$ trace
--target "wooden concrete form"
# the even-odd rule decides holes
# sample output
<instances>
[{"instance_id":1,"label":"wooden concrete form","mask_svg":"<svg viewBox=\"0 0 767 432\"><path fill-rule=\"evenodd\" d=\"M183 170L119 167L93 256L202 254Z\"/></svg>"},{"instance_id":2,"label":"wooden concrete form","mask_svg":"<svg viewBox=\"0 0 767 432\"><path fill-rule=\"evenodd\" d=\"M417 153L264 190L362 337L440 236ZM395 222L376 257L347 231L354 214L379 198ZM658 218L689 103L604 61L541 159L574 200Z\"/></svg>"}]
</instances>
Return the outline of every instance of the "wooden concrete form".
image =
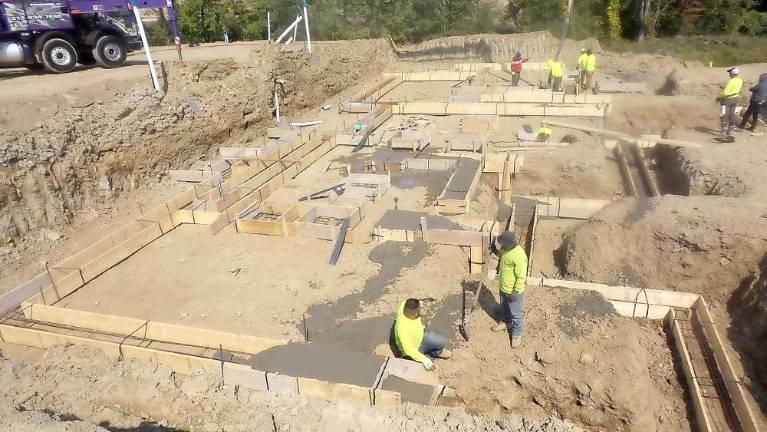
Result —
<instances>
[{"instance_id":1,"label":"wooden concrete form","mask_svg":"<svg viewBox=\"0 0 767 432\"><path fill-rule=\"evenodd\" d=\"M546 217L550 217L580 219L587 219L611 202L610 200L585 199L567 198L547 196L518 196L518 197L536 201L536 210L539 216Z\"/></svg>"},{"instance_id":2,"label":"wooden concrete form","mask_svg":"<svg viewBox=\"0 0 767 432\"><path fill-rule=\"evenodd\" d=\"M419 158L408 158L403 163L406 169L431 170L450 170L454 169L458 159L448 158L417 157Z\"/></svg>"},{"instance_id":3,"label":"wooden concrete form","mask_svg":"<svg viewBox=\"0 0 767 432\"><path fill-rule=\"evenodd\" d=\"M719 333L712 318L706 303L703 297L699 297L692 307L694 314L704 330L707 342L713 353L716 363L716 367L719 372L731 399L736 416L741 429L745 432L757 432L757 429L753 413L745 397L745 390L741 379L736 375Z\"/></svg>"},{"instance_id":4,"label":"wooden concrete form","mask_svg":"<svg viewBox=\"0 0 767 432\"><path fill-rule=\"evenodd\" d=\"M279 203L267 201L257 202L253 207L245 210L235 219L236 228L237 232L255 234L279 236L296 236L296 228L294 223L301 215L301 206L296 204ZM275 215L276 218L265 219L259 215Z\"/></svg>"},{"instance_id":5,"label":"wooden concrete form","mask_svg":"<svg viewBox=\"0 0 767 432\"><path fill-rule=\"evenodd\" d=\"M471 159L459 159L454 170L447 183L444 189L436 200L435 206L440 214L449 215L469 213L471 200L482 173L482 162Z\"/></svg>"},{"instance_id":6,"label":"wooden concrete form","mask_svg":"<svg viewBox=\"0 0 767 432\"><path fill-rule=\"evenodd\" d=\"M464 132L460 131L452 134L448 137L446 151L463 151L480 152L487 144L488 138L486 133L469 131Z\"/></svg>"},{"instance_id":7,"label":"wooden concrete form","mask_svg":"<svg viewBox=\"0 0 767 432\"><path fill-rule=\"evenodd\" d=\"M452 69L456 71L469 72L475 72L488 70L493 71L511 71L511 63L458 63L453 65ZM523 66L525 70L540 71L548 70L550 66L545 62L525 62Z\"/></svg>"},{"instance_id":8,"label":"wooden concrete form","mask_svg":"<svg viewBox=\"0 0 767 432\"><path fill-rule=\"evenodd\" d=\"M479 102L531 103L568 104L599 104L603 105L611 103L611 96L607 95L595 95L585 92L577 95L538 89L535 91L506 91L502 93L487 93L480 95Z\"/></svg>"},{"instance_id":9,"label":"wooden concrete form","mask_svg":"<svg viewBox=\"0 0 767 432\"><path fill-rule=\"evenodd\" d=\"M529 285L540 285L550 287L596 291L602 295L615 306L616 311L623 316L654 319L663 319L671 308L681 308L688 309L701 297L697 294L620 286L612 286L601 284L545 278L531 277L527 279Z\"/></svg>"},{"instance_id":10,"label":"wooden concrete form","mask_svg":"<svg viewBox=\"0 0 767 432\"><path fill-rule=\"evenodd\" d=\"M443 216L437 215L430 215L424 212L419 212L396 210L387 210L383 217L377 222L374 232L378 241L414 241L420 239L430 243L471 247L481 247L483 232L466 230Z\"/></svg>"},{"instance_id":11,"label":"wooden concrete form","mask_svg":"<svg viewBox=\"0 0 767 432\"><path fill-rule=\"evenodd\" d=\"M419 130L415 131L411 130L404 130L399 132L393 137L390 139L389 146L392 149L405 149L413 151L419 151L423 149L431 143L431 132L427 130Z\"/></svg>"},{"instance_id":12,"label":"wooden concrete form","mask_svg":"<svg viewBox=\"0 0 767 432\"><path fill-rule=\"evenodd\" d=\"M702 391L695 377L692 363L690 359L687 346L683 335L677 322L676 313L673 309L668 311L664 318L665 325L667 330L671 335L674 342L672 345L676 355L680 360L686 384L689 391L696 422L697 430L703 432L712 431L711 420L703 402Z\"/></svg>"},{"instance_id":13,"label":"wooden concrete form","mask_svg":"<svg viewBox=\"0 0 767 432\"><path fill-rule=\"evenodd\" d=\"M378 201L389 190L391 182L390 174L382 174L352 173L346 178L345 183L343 196L347 198L366 199L364 200Z\"/></svg>"},{"instance_id":14,"label":"wooden concrete form","mask_svg":"<svg viewBox=\"0 0 767 432\"><path fill-rule=\"evenodd\" d=\"M255 370L249 366L219 359L168 351L168 343L203 349L213 352L222 349L246 355L252 355L286 343L282 341L148 321L34 304L24 304L24 314L29 321L23 321L23 327L6 324L0 325L0 338L3 342L40 348L48 348L56 345L73 344L90 347L100 350L112 359L133 358L151 361L168 366L174 372L192 376L198 368L213 373L220 373L224 384L262 391L300 394L319 399L333 401L341 400L371 406L397 406L401 401L400 394L373 387L365 387L342 383L333 383L305 377L294 377ZM100 337L115 340L122 338L122 343L97 339ZM398 363L394 360L392 373L398 373ZM31 327L37 326L50 327L54 330L45 330ZM65 333L80 333L90 335L85 337ZM57 331L55 326L63 326L61 333ZM391 373L384 368L379 374ZM443 386L433 385L435 389Z\"/></svg>"},{"instance_id":15,"label":"wooden concrete form","mask_svg":"<svg viewBox=\"0 0 767 432\"><path fill-rule=\"evenodd\" d=\"M473 77L478 73L474 72L466 72L442 70L437 70L433 71L413 72L387 73L383 73L383 77L386 79L394 77L399 79L402 82L440 81L463 81Z\"/></svg>"},{"instance_id":16,"label":"wooden concrete form","mask_svg":"<svg viewBox=\"0 0 767 432\"><path fill-rule=\"evenodd\" d=\"M506 116L537 116L605 118L608 111L608 105L588 104L524 104L500 102L496 103L469 102L459 103L451 103L440 101L401 101L391 106L393 114L412 115L416 114L441 116L456 115L483 115Z\"/></svg>"},{"instance_id":17,"label":"wooden concrete form","mask_svg":"<svg viewBox=\"0 0 767 432\"><path fill-rule=\"evenodd\" d=\"M362 218L362 211L361 207L347 207L327 205L314 205L295 222L298 234L304 237L308 237L333 241L339 237L340 229L340 220L349 219L349 232L347 232L346 241L351 243L352 239L352 234L351 230L359 223ZM338 224L332 223L327 224L317 221L323 219L339 222Z\"/></svg>"},{"instance_id":18,"label":"wooden concrete form","mask_svg":"<svg viewBox=\"0 0 767 432\"><path fill-rule=\"evenodd\" d=\"M393 112L391 107L387 105L379 105L363 116L357 119L355 123L348 129L341 131L337 131L335 137L336 145L349 145L358 148L366 144L371 133L379 127L392 116Z\"/></svg>"},{"instance_id":19,"label":"wooden concrete form","mask_svg":"<svg viewBox=\"0 0 767 432\"><path fill-rule=\"evenodd\" d=\"M370 102L376 102L384 94L401 83L396 76L389 76L383 78L381 81L355 94L350 98L349 102L353 103Z\"/></svg>"},{"instance_id":20,"label":"wooden concrete form","mask_svg":"<svg viewBox=\"0 0 767 432\"><path fill-rule=\"evenodd\" d=\"M622 132L614 131L562 122L558 121L546 121L550 126L554 126L568 128L596 134L635 143L643 148L653 147L658 144L664 144L672 146L695 148L701 148L702 144L691 142L671 139L659 138L652 140L647 135L639 138L631 136Z\"/></svg>"}]
</instances>

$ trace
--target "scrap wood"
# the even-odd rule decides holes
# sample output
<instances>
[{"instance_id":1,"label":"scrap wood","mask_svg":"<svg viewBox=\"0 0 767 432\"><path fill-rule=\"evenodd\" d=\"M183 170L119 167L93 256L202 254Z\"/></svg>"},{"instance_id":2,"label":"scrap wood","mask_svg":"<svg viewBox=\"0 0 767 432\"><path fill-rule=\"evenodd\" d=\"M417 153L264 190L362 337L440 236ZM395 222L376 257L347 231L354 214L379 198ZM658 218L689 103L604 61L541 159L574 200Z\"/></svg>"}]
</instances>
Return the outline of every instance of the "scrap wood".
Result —
<instances>
[{"instance_id":1,"label":"scrap wood","mask_svg":"<svg viewBox=\"0 0 767 432\"><path fill-rule=\"evenodd\" d=\"M473 301L467 313L466 306L466 290L463 288L463 299L462 322L458 330L467 342L469 339L469 324L478 303L483 287L486 287L486 280L488 272L490 259L490 233L483 233L482 249L483 248L482 254L483 260L479 282Z\"/></svg>"}]
</instances>

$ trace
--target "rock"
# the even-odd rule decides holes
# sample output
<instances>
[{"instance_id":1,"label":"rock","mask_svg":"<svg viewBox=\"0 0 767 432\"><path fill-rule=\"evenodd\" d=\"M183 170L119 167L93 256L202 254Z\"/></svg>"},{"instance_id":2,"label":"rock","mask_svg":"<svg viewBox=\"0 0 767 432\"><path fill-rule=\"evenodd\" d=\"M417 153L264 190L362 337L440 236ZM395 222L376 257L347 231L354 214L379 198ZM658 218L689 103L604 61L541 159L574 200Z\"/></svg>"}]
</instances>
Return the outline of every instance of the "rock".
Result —
<instances>
[{"instance_id":1,"label":"rock","mask_svg":"<svg viewBox=\"0 0 767 432\"><path fill-rule=\"evenodd\" d=\"M9 255L11 252L11 248L7 247L0 247L0 256L2 256Z\"/></svg>"},{"instance_id":2,"label":"rock","mask_svg":"<svg viewBox=\"0 0 767 432\"><path fill-rule=\"evenodd\" d=\"M592 364L594 361L594 356L586 352L582 352L579 359L579 362L585 364Z\"/></svg>"},{"instance_id":3,"label":"rock","mask_svg":"<svg viewBox=\"0 0 767 432\"><path fill-rule=\"evenodd\" d=\"M220 426L214 423L207 423L203 426L202 431L205 432L218 432L222 429L221 428Z\"/></svg>"},{"instance_id":4,"label":"rock","mask_svg":"<svg viewBox=\"0 0 767 432\"><path fill-rule=\"evenodd\" d=\"M43 233L48 240L54 242L58 241L64 237L61 233L51 230L47 229L44 229Z\"/></svg>"},{"instance_id":5,"label":"rock","mask_svg":"<svg viewBox=\"0 0 767 432\"><path fill-rule=\"evenodd\" d=\"M12 376L17 379L22 370L26 367L26 362L22 361L18 361L12 363L10 368L9 371Z\"/></svg>"}]
</instances>

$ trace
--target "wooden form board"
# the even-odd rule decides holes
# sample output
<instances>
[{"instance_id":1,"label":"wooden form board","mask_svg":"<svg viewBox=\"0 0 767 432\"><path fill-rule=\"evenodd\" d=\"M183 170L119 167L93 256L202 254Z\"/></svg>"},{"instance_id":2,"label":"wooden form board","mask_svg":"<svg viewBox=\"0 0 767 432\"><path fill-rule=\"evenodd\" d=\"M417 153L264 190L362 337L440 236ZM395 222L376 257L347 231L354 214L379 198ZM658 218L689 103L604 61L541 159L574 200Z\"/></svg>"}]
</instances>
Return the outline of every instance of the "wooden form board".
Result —
<instances>
[{"instance_id":1,"label":"wooden form board","mask_svg":"<svg viewBox=\"0 0 767 432\"><path fill-rule=\"evenodd\" d=\"M695 148L701 148L702 144L678 140L659 138L650 140L649 136L645 136L639 138L631 136L622 132L614 131L557 121L546 121L550 126L554 126L568 128L596 134L609 137L621 139L628 142L635 143L642 148L652 147L657 144L664 144L672 146Z\"/></svg>"},{"instance_id":2,"label":"wooden form board","mask_svg":"<svg viewBox=\"0 0 767 432\"><path fill-rule=\"evenodd\" d=\"M730 360L718 331L712 318L706 303L703 297L699 297L697 301L693 304L693 311L697 316L698 320L704 329L707 341L714 355L716 362L717 369L721 375L727 391L732 401L734 410L741 428L745 432L757 432L757 427L754 418L754 414L745 397L745 392L742 381L735 373Z\"/></svg>"},{"instance_id":3,"label":"wooden form board","mask_svg":"<svg viewBox=\"0 0 767 432\"><path fill-rule=\"evenodd\" d=\"M479 232L460 230L438 229L427 229L424 238L424 232L420 228L408 229L398 229L384 228L377 226L374 231L376 236L379 241L398 241L413 242L417 240L421 240L435 244L452 245L466 247L482 247L483 232Z\"/></svg>"},{"instance_id":4,"label":"wooden form board","mask_svg":"<svg viewBox=\"0 0 767 432\"><path fill-rule=\"evenodd\" d=\"M313 206L295 222L299 235L309 237L333 241L338 238L340 231L340 225L327 225L314 222L317 218L324 217L340 220L348 218L349 222L349 230L346 236L346 241L351 243L353 236L351 230L359 223L362 218L362 211L361 207L348 207L324 205Z\"/></svg>"},{"instance_id":5,"label":"wooden form board","mask_svg":"<svg viewBox=\"0 0 767 432\"><path fill-rule=\"evenodd\" d=\"M349 101L350 103L371 102L376 102L384 94L401 83L401 82L396 76L389 76L383 78L381 81L353 95Z\"/></svg>"},{"instance_id":6,"label":"wooden form board","mask_svg":"<svg viewBox=\"0 0 767 432\"><path fill-rule=\"evenodd\" d=\"M577 95L572 94L558 93L544 90L533 92L518 92L488 93L480 95L479 102L530 103L570 104L611 104L611 96L607 95L595 95L584 92Z\"/></svg>"},{"instance_id":7,"label":"wooden form board","mask_svg":"<svg viewBox=\"0 0 767 432\"><path fill-rule=\"evenodd\" d=\"M670 307L675 308L691 308L700 296L698 294L670 291L638 288L621 286L611 286L602 284L544 278L530 277L527 282L532 285L539 285L551 287L596 291L603 295L606 299L640 305L645 304Z\"/></svg>"},{"instance_id":8,"label":"wooden form board","mask_svg":"<svg viewBox=\"0 0 767 432\"><path fill-rule=\"evenodd\" d=\"M405 102L401 101L391 106L393 114L412 115L416 114L441 116L456 115L484 115L507 116L547 116L560 117L586 117L605 118L607 113L608 105L586 104L524 104L499 102L495 103L469 102L459 103L451 103L440 101L419 101Z\"/></svg>"},{"instance_id":9,"label":"wooden form board","mask_svg":"<svg viewBox=\"0 0 767 432\"><path fill-rule=\"evenodd\" d=\"M391 180L389 174L352 173L346 178L343 196L347 198L377 201L389 190Z\"/></svg>"},{"instance_id":10,"label":"wooden form board","mask_svg":"<svg viewBox=\"0 0 767 432\"><path fill-rule=\"evenodd\" d=\"M469 72L476 72L485 70L498 71L511 71L511 63L458 63L453 65L452 69L456 71ZM528 62L530 61L524 63L523 67L525 70L538 71L548 70L550 66L545 62Z\"/></svg>"},{"instance_id":11,"label":"wooden form board","mask_svg":"<svg viewBox=\"0 0 767 432\"><path fill-rule=\"evenodd\" d=\"M344 131L336 134L336 145L348 145L356 147L360 146L367 141L370 134L374 131L390 118L391 118L393 113L391 107L387 105L378 105L374 109L358 119L351 127Z\"/></svg>"},{"instance_id":12,"label":"wooden form board","mask_svg":"<svg viewBox=\"0 0 767 432\"><path fill-rule=\"evenodd\" d=\"M451 134L448 138L447 147L447 151L468 151L477 152L482 150L487 144L487 134L479 132L465 132L461 131Z\"/></svg>"},{"instance_id":13,"label":"wooden form board","mask_svg":"<svg viewBox=\"0 0 767 432\"><path fill-rule=\"evenodd\" d=\"M214 350L221 348L243 354L254 354L288 342L251 336L169 324L34 304L25 304L24 312L27 318L34 321L57 324L116 335L134 336L154 341L204 347ZM0 326L0 334L6 342L42 348L68 343L90 346L100 349L112 358L128 357L152 360L170 366L175 372L191 375L197 367L213 371L221 371L221 361L164 351L147 347L140 347L60 334L42 330L22 329L11 326ZM279 376L279 381L307 396L326 400L343 400L371 405L392 406L400 403L399 394L382 390L369 388L340 383L333 383L306 378ZM256 390L271 390L269 382L276 383L278 377L243 365L224 362L223 377L225 384L239 385ZM286 379L296 384L285 383Z\"/></svg>"},{"instance_id":14,"label":"wooden form board","mask_svg":"<svg viewBox=\"0 0 767 432\"><path fill-rule=\"evenodd\" d=\"M254 354L279 345L285 345L286 341L277 340L247 335L229 333L198 328L164 323L77 310L37 304L26 302L22 306L26 318L32 320L58 324L84 329L123 335L131 335L145 339L215 349L221 347L226 350L243 353Z\"/></svg>"},{"instance_id":15,"label":"wooden form board","mask_svg":"<svg viewBox=\"0 0 767 432\"><path fill-rule=\"evenodd\" d=\"M581 219L587 219L611 202L610 200L585 199L554 197L550 196L519 196L519 197L536 201L536 209L539 215L545 217L551 217Z\"/></svg>"},{"instance_id":16,"label":"wooden form board","mask_svg":"<svg viewBox=\"0 0 767 432\"><path fill-rule=\"evenodd\" d=\"M393 149L406 149L414 151L418 151L424 148L431 143L431 131L427 130L412 131L410 130L399 131L394 137L390 138L389 147Z\"/></svg>"},{"instance_id":17,"label":"wooden form board","mask_svg":"<svg viewBox=\"0 0 767 432\"><path fill-rule=\"evenodd\" d=\"M384 73L382 77L387 78L396 77L402 82L435 81L463 81L473 77L478 73L474 72L466 72L442 70L436 70L434 71L412 72L388 73Z\"/></svg>"},{"instance_id":18,"label":"wooden form board","mask_svg":"<svg viewBox=\"0 0 767 432\"><path fill-rule=\"evenodd\" d=\"M200 182L206 178L210 176L210 173L202 170L169 170L168 174L172 181L179 182L187 182L196 183Z\"/></svg>"},{"instance_id":19,"label":"wooden form board","mask_svg":"<svg viewBox=\"0 0 767 432\"><path fill-rule=\"evenodd\" d=\"M433 170L450 170L455 168L456 163L456 159L448 158L434 158L425 157L421 158L412 158L406 159L403 163L406 169Z\"/></svg>"},{"instance_id":20,"label":"wooden form board","mask_svg":"<svg viewBox=\"0 0 767 432\"><path fill-rule=\"evenodd\" d=\"M694 369L688 353L688 349L681 331L677 323L675 310L670 310L664 318L664 322L667 330L672 336L674 343L672 347L675 351L676 355L680 360L685 380L690 394L696 421L697 430L703 432L713 431L708 413L704 407L702 392L694 375Z\"/></svg>"},{"instance_id":21,"label":"wooden form board","mask_svg":"<svg viewBox=\"0 0 767 432\"><path fill-rule=\"evenodd\" d=\"M437 199L435 205L439 213L445 215L451 215L469 213L470 209L470 203L473 195L482 173L482 165L480 161L470 183L465 191L451 190L450 189L454 179L459 173L459 169L461 169L461 160L459 160L455 170L448 180L445 188Z\"/></svg>"},{"instance_id":22,"label":"wooden form board","mask_svg":"<svg viewBox=\"0 0 767 432\"><path fill-rule=\"evenodd\" d=\"M295 204L278 203L266 201L255 204L252 209L247 209L241 213L239 217L235 220L237 232L246 233L279 236L294 236L296 233L294 222L303 214L303 206ZM278 220L270 220L256 219L257 214L264 214L279 215Z\"/></svg>"}]
</instances>

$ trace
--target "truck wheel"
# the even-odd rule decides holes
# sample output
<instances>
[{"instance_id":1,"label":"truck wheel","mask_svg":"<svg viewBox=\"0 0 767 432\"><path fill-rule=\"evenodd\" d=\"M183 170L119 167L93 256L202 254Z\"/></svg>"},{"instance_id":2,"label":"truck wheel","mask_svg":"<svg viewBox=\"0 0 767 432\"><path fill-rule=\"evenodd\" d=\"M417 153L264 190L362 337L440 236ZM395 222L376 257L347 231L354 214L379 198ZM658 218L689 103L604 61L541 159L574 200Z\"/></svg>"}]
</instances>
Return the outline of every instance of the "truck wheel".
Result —
<instances>
[{"instance_id":1,"label":"truck wheel","mask_svg":"<svg viewBox=\"0 0 767 432\"><path fill-rule=\"evenodd\" d=\"M92 51L93 56L102 67L109 68L119 67L125 62L127 54L127 45L123 39L110 35L106 35L99 38L95 46Z\"/></svg>"},{"instance_id":2,"label":"truck wheel","mask_svg":"<svg viewBox=\"0 0 767 432\"><path fill-rule=\"evenodd\" d=\"M41 55L45 68L54 73L62 73L71 71L76 65L78 61L77 52L71 43L64 39L58 38L52 38L43 45Z\"/></svg>"}]
</instances>

